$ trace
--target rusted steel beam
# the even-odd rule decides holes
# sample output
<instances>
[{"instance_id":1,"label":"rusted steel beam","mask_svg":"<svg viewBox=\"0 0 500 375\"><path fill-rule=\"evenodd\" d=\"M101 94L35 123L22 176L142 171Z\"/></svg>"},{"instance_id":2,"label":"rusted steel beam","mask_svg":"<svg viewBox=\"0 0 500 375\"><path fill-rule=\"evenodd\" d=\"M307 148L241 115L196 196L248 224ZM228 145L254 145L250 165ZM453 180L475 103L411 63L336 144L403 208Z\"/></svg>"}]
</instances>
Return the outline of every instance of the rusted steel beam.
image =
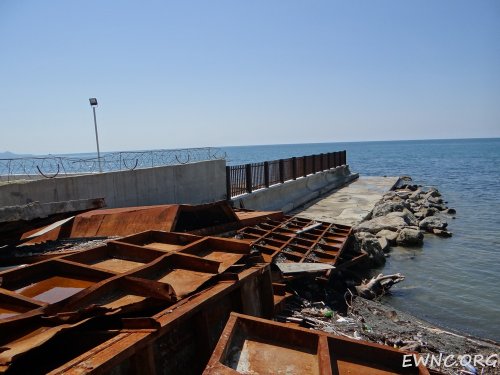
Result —
<instances>
[{"instance_id":1,"label":"rusted steel beam","mask_svg":"<svg viewBox=\"0 0 500 375\"><path fill-rule=\"evenodd\" d=\"M241 373L283 373L329 375L334 374L362 374L379 373L382 368L384 374L398 374L402 373L428 375L428 371L422 363L418 365L413 361L409 367L402 367L404 356L410 353L387 346L327 334L323 332L306 329L235 313L232 313L210 360L203 373L205 375L215 374L219 375ZM266 356L261 355L265 352Z\"/></svg>"}]
</instances>

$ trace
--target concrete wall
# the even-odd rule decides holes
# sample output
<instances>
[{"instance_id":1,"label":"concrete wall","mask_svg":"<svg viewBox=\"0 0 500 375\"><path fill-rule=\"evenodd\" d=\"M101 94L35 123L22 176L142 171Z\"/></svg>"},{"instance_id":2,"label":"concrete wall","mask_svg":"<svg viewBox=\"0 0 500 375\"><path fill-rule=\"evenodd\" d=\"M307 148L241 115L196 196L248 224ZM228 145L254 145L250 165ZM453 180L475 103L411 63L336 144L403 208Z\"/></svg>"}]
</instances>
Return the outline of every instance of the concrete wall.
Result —
<instances>
[{"instance_id":1,"label":"concrete wall","mask_svg":"<svg viewBox=\"0 0 500 375\"><path fill-rule=\"evenodd\" d=\"M348 166L340 166L340 167L305 177L272 186L269 188L256 191L250 194L246 194L239 197L233 198L234 205L239 208L242 203L245 208L259 210L281 210L286 213L318 197L327 192L340 187L345 184L358 178L359 174L351 174Z\"/></svg>"},{"instance_id":2,"label":"concrete wall","mask_svg":"<svg viewBox=\"0 0 500 375\"><path fill-rule=\"evenodd\" d=\"M189 203L194 204L205 203L225 199L226 194L225 179L225 160L212 160L188 164L97 174L30 181L0 185L0 206L7 206L22 205L35 201L42 203L95 198L104 198L108 207L117 207L177 203Z\"/></svg>"}]
</instances>

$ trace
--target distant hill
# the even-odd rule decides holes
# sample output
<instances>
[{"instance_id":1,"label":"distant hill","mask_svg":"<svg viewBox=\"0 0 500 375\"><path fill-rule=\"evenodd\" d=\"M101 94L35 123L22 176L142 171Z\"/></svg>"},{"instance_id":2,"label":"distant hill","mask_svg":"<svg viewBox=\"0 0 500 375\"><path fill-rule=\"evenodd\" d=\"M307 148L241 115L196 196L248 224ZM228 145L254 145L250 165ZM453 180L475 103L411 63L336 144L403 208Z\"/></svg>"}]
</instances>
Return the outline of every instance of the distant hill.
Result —
<instances>
[{"instance_id":1,"label":"distant hill","mask_svg":"<svg viewBox=\"0 0 500 375\"><path fill-rule=\"evenodd\" d=\"M34 155L28 154L17 154L7 151L3 152L0 152L0 159L9 159L27 157L32 156Z\"/></svg>"}]
</instances>

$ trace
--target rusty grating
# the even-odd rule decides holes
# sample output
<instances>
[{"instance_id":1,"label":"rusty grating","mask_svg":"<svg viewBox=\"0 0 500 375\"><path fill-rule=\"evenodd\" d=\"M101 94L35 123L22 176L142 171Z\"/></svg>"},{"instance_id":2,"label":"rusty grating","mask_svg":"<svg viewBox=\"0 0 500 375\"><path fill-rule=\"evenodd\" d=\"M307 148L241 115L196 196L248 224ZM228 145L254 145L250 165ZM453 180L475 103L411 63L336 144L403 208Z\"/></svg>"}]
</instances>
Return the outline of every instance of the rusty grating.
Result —
<instances>
[{"instance_id":1,"label":"rusty grating","mask_svg":"<svg viewBox=\"0 0 500 375\"><path fill-rule=\"evenodd\" d=\"M293 328L284 324L239 314L232 313L213 354L203 374L207 375L242 374L306 374L328 375L335 374L343 375L352 374L430 374L422 363L417 367L414 361L411 366L403 368L403 355L408 353L381 345L358 341L302 328Z\"/></svg>"},{"instance_id":2,"label":"rusty grating","mask_svg":"<svg viewBox=\"0 0 500 375\"><path fill-rule=\"evenodd\" d=\"M235 238L246 240L250 242L253 250L258 250L262 255L265 261L277 263L282 262L309 263L324 263L333 265L337 264L351 234L351 227L295 217L286 216L281 220L269 220L253 226L244 228L238 231Z\"/></svg>"}]
</instances>

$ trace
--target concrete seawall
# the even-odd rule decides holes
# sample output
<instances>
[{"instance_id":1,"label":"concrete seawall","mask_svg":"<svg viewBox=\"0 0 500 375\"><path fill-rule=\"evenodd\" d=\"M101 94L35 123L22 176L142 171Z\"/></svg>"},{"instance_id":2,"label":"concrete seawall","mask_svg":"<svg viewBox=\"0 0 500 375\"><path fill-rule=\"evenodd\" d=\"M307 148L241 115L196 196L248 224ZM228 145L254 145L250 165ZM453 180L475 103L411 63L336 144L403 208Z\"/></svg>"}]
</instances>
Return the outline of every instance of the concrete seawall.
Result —
<instances>
[{"instance_id":1,"label":"concrete seawall","mask_svg":"<svg viewBox=\"0 0 500 375\"><path fill-rule=\"evenodd\" d=\"M232 199L233 203L237 207L241 206L249 209L262 210L281 210L286 213L332 190L340 187L358 178L358 174L352 174L349 169L349 166L340 166L333 169L321 172L294 180L288 181L282 184L277 184L265 189L261 189Z\"/></svg>"},{"instance_id":2,"label":"concrete seawall","mask_svg":"<svg viewBox=\"0 0 500 375\"><path fill-rule=\"evenodd\" d=\"M200 204L225 199L226 194L225 179L225 160L212 160L188 164L115 172L11 183L0 186L0 206L11 206L22 205L36 201L43 203L98 198L104 198L108 207L119 207L176 203Z\"/></svg>"}]
</instances>

